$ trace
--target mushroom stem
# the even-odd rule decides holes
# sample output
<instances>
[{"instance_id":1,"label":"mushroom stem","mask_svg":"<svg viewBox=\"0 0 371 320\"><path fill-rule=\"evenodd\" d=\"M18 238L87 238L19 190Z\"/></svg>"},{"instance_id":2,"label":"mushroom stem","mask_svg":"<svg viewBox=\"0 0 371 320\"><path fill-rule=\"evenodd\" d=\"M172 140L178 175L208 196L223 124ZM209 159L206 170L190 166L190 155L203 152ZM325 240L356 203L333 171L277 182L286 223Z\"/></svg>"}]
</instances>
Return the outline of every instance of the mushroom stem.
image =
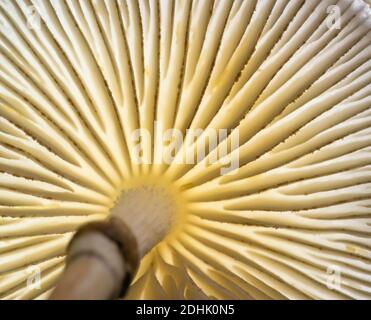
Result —
<instances>
[{"instance_id":1,"label":"mushroom stem","mask_svg":"<svg viewBox=\"0 0 371 320\"><path fill-rule=\"evenodd\" d=\"M165 237L170 228L173 209L172 203L162 189L154 187L141 187L123 193L121 197L111 211L111 218L103 222L88 224L79 229L72 240L67 250L67 257L66 268L50 298L54 300L87 300L92 299L96 300L115 299L124 296L137 269L140 259Z\"/></svg>"}]
</instances>

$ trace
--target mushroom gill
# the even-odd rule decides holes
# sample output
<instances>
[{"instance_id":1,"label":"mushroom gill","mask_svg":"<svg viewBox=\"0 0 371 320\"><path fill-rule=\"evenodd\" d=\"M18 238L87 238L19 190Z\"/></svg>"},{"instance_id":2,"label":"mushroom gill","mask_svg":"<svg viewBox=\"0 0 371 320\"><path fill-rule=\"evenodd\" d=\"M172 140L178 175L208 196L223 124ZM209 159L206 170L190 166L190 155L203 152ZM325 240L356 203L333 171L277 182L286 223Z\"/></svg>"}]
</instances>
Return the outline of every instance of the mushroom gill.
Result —
<instances>
[{"instance_id":1,"label":"mushroom gill","mask_svg":"<svg viewBox=\"0 0 371 320\"><path fill-rule=\"evenodd\" d=\"M132 284L128 298L169 299L371 299L371 10L365 2L348 0L103 0L0 0L0 299L41 299L47 297L63 269L65 249L75 230L85 223L106 218L121 193L143 186L160 186L175 203L174 224L165 239L146 255ZM185 138L172 155L170 162L161 161L172 139L164 142L163 135L173 128ZM185 162L184 155L197 154L197 142L208 147L205 157ZM207 129L224 133L216 145L208 140ZM226 174L223 170L234 158L239 164ZM39 273L39 286L29 285L35 270ZM138 129L146 134L133 138ZM221 154L220 161L211 161Z\"/></svg>"}]
</instances>

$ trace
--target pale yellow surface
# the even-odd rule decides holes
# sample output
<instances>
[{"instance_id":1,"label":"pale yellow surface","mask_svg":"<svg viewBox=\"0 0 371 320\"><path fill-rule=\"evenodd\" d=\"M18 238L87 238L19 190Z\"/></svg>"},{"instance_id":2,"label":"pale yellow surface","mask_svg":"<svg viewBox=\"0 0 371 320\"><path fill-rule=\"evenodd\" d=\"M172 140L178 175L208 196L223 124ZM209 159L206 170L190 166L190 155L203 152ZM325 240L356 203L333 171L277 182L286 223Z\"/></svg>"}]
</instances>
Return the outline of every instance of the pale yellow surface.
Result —
<instances>
[{"instance_id":1,"label":"pale yellow surface","mask_svg":"<svg viewBox=\"0 0 371 320\"><path fill-rule=\"evenodd\" d=\"M362 1L330 0L233 0L142 0L5 0L0 2L0 299L46 299L63 268L65 248L74 232L81 224L106 217L123 189L150 183L163 185L176 201L178 207L170 233L143 261L129 294L129 298L302 299L371 299L371 11ZM154 141L144 138L141 146L155 159L160 159L164 151L163 143L154 134L154 120L167 129L207 128L239 130L239 168L231 175L220 175L220 165L136 164L132 161L134 147L130 134L137 128L148 129ZM328 29L326 7L337 3L341 11L341 29ZM29 265L39 266L41 272L41 289L27 287ZM28 28L27 19L28 6L33 6L41 18L40 28ZM335 267L341 269L341 285L335 289L328 286L329 272ZM189 152L194 146L187 137L181 151ZM233 133L212 152L204 162L233 138Z\"/></svg>"}]
</instances>

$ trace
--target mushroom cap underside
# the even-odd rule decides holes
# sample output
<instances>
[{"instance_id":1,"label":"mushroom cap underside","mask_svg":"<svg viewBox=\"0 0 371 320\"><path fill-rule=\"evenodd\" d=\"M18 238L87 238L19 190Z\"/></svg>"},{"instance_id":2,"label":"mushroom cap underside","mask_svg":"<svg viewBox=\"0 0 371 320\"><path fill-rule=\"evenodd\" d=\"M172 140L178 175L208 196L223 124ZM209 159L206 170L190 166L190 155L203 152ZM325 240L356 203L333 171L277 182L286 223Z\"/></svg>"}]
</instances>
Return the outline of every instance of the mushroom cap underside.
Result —
<instances>
[{"instance_id":1,"label":"mushroom cap underside","mask_svg":"<svg viewBox=\"0 0 371 320\"><path fill-rule=\"evenodd\" d=\"M42 299L48 296L63 269L65 249L75 230L84 223L106 218L121 192L143 185L161 185L176 202L175 225L164 240L145 257L131 287L129 298L170 299L371 299L371 30L370 8L362 1L340 0L233 0L88 1L4 0L0 2L0 299ZM184 140L168 161L162 161L172 140L163 142L163 135L174 128ZM186 162L183 155L196 154L197 142L204 142L208 149L203 158ZM207 130L223 133L215 145L208 140ZM146 160L138 162L138 149ZM196 130L201 130L200 136L192 136ZM138 129L145 133L138 139Z\"/></svg>"}]
</instances>

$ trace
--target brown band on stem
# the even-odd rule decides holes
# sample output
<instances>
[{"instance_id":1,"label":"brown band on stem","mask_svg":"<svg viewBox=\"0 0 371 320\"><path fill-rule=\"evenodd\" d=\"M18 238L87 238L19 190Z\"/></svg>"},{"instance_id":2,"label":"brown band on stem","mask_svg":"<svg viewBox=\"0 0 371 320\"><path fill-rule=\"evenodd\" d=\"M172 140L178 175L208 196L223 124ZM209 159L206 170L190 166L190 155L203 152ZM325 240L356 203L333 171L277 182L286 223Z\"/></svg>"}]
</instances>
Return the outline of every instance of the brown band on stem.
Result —
<instances>
[{"instance_id":1,"label":"brown band on stem","mask_svg":"<svg viewBox=\"0 0 371 320\"><path fill-rule=\"evenodd\" d=\"M173 201L163 189L147 186L125 191L111 210L111 218L105 221L87 224L77 231L67 250L67 260L66 269L51 297L53 299L105 299L123 297L129 286L139 265L140 259L160 242L166 235L172 223L174 208Z\"/></svg>"},{"instance_id":2,"label":"brown band on stem","mask_svg":"<svg viewBox=\"0 0 371 320\"><path fill-rule=\"evenodd\" d=\"M90 223L80 228L70 243L69 248L70 248L76 239L80 236L86 232L94 230L102 233L117 244L119 248L121 253L129 267L129 271L131 276L135 276L134 275L139 265L140 257L139 257L137 241L129 227L119 218L112 217L110 219L102 222L96 222Z\"/></svg>"},{"instance_id":3,"label":"brown band on stem","mask_svg":"<svg viewBox=\"0 0 371 320\"><path fill-rule=\"evenodd\" d=\"M139 258L136 240L130 230L123 221L117 218L112 218L106 221L91 223L86 225L79 229L70 243L67 249L67 255L66 268L56 288L52 294L51 299L114 299L124 296L137 269L139 264Z\"/></svg>"}]
</instances>

